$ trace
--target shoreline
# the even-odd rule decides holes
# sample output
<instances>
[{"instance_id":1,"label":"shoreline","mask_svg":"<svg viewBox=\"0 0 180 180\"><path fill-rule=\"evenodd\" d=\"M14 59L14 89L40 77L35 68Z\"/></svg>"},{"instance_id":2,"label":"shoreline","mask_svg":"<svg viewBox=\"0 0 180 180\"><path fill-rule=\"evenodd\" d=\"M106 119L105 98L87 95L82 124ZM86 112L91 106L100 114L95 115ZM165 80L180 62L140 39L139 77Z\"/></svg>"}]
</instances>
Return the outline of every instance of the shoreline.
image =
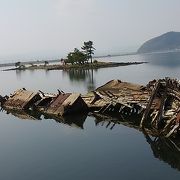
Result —
<instances>
[{"instance_id":1,"label":"shoreline","mask_svg":"<svg viewBox=\"0 0 180 180\"><path fill-rule=\"evenodd\" d=\"M79 65L81 64L69 64L63 65L59 64L49 65L40 65L26 66L7 69L3 69L2 71L6 71L19 70L37 70L41 69L48 70L59 70L76 69L97 69L101 68L116 67L120 66L137 65L147 63L149 62L97 62L95 63L91 63L85 64Z\"/></svg>"},{"instance_id":2,"label":"shoreline","mask_svg":"<svg viewBox=\"0 0 180 180\"><path fill-rule=\"evenodd\" d=\"M103 55L93 56L93 60L95 58L99 59L104 58L108 58L121 56L125 56L140 55L156 54L173 53L180 52L180 49L176 49L178 50L160 51L156 51L144 53L130 52L117 54L113 54ZM22 66L23 65L36 64L44 64L45 60L46 61L49 63L53 63L60 62L60 60L61 58L57 59L51 59L37 60L33 60L21 61ZM0 68L2 67L6 67L15 66L15 63L17 63L12 61L14 60L9 60L9 62L5 63L0 63Z\"/></svg>"}]
</instances>

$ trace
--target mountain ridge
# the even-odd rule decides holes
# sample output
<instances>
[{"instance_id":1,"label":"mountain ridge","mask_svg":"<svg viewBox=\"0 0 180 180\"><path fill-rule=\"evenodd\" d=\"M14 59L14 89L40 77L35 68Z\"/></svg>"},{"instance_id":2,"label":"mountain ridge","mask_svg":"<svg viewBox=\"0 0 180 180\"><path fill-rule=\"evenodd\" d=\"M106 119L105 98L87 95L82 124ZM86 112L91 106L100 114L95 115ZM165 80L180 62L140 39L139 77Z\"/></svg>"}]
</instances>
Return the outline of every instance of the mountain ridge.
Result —
<instances>
[{"instance_id":1,"label":"mountain ridge","mask_svg":"<svg viewBox=\"0 0 180 180\"><path fill-rule=\"evenodd\" d=\"M137 53L150 53L155 52L166 51L180 49L180 32L177 32L171 31L166 33L165 33L159 36L153 38L149 40L142 44L138 50L137 49Z\"/></svg>"}]
</instances>

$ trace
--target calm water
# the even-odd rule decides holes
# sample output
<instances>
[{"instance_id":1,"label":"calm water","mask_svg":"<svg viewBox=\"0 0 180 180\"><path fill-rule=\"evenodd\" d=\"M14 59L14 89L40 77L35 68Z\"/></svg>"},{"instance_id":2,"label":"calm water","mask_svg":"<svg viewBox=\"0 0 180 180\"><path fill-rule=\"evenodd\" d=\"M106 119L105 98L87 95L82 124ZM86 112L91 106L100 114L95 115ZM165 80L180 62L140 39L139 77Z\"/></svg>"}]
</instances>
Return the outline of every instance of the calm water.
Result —
<instances>
[{"instance_id":1,"label":"calm water","mask_svg":"<svg viewBox=\"0 0 180 180\"><path fill-rule=\"evenodd\" d=\"M27 180L48 180L71 179L75 180L86 179L101 179L105 180L114 179L174 179L180 179L180 153L168 148L167 143L162 140L158 140L158 145L152 142L140 132L134 128L130 128L121 124L114 125L94 117L78 116L70 117L63 123L59 123L54 120L45 118L38 116L38 120L24 120L6 112L0 112L0 175L0 179ZM25 71L18 72L14 71L4 72L0 72L0 91L2 95L8 95L18 88L24 87L31 90L41 90L47 92L56 92L58 88L66 92L79 92L84 93L99 86L112 79L118 79L143 84L155 78L171 77L180 79L180 53L165 53L163 54L156 54L128 56L105 58L102 60L113 61L148 61L148 64L126 66L122 67L101 69L94 71L73 71L69 72L57 71ZM159 147L163 148L159 152Z\"/></svg>"}]
</instances>

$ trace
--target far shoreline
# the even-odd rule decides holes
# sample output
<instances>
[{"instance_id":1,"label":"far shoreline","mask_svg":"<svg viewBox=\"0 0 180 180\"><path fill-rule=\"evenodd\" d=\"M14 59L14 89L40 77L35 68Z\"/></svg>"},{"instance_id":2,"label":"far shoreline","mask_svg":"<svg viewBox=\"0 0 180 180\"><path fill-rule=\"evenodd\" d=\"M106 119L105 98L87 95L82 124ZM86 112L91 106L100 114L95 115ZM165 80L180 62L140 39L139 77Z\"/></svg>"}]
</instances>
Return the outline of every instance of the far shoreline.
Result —
<instances>
[{"instance_id":1,"label":"far shoreline","mask_svg":"<svg viewBox=\"0 0 180 180\"><path fill-rule=\"evenodd\" d=\"M105 55L93 56L93 59L99 59L106 58L125 56L142 55L160 54L169 53L179 53L180 51L180 49L173 49L173 50L157 51L143 53L133 52L117 54L111 54ZM36 64L38 65L39 64L44 64L45 60L46 61L49 63L56 63L60 62L60 58L58 59L54 59L38 60L33 60L21 61L22 66L23 65ZM10 59L9 62L5 63L0 63L0 68L3 67L10 67L15 66L16 62L10 62ZM11 61L13 61L12 59ZM18 59L17 61L19 61Z\"/></svg>"},{"instance_id":2,"label":"far shoreline","mask_svg":"<svg viewBox=\"0 0 180 180\"><path fill-rule=\"evenodd\" d=\"M24 65L33 64L44 64L45 60L46 61L50 63L56 63L60 62L60 59L62 58L57 58L59 59L54 59L38 60L30 60L24 61L16 60L22 62L20 63ZM138 54L135 52L131 52L129 53L115 54L101 55L97 56L93 56L93 60L94 59L98 58L97 59L105 58L114 57L123 56L134 55ZM15 63L17 62L10 62L10 59L9 62L5 63L0 63L0 67L6 67L15 66Z\"/></svg>"},{"instance_id":3,"label":"far shoreline","mask_svg":"<svg viewBox=\"0 0 180 180\"><path fill-rule=\"evenodd\" d=\"M102 68L115 67L122 66L137 65L147 63L149 62L93 62L95 63L81 64L68 64L64 65L58 64L50 65L52 64L44 65L35 65L23 66L7 69L1 70L3 71L22 70L22 71L27 70L38 70L42 69L47 70L62 70L75 69L79 70L80 69L85 69L83 70L90 69L97 69Z\"/></svg>"}]
</instances>

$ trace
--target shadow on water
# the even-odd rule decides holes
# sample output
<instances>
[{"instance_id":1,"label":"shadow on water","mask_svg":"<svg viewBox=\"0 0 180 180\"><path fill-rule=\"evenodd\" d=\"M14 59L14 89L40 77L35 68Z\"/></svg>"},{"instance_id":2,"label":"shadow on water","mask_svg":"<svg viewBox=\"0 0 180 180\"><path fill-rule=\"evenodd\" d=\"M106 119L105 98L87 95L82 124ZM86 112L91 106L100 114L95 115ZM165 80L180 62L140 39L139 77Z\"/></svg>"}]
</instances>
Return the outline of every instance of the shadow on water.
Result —
<instances>
[{"instance_id":1,"label":"shadow on water","mask_svg":"<svg viewBox=\"0 0 180 180\"><path fill-rule=\"evenodd\" d=\"M41 112L28 110L26 111L22 110L18 111L10 110L5 110L7 114L10 114L20 119L25 120L54 120L58 123L66 124L67 125L78 128L83 129L84 129L83 125L87 117L87 113L81 114L71 115L67 115L64 117L56 116L52 116L40 113Z\"/></svg>"},{"instance_id":2,"label":"shadow on water","mask_svg":"<svg viewBox=\"0 0 180 180\"><path fill-rule=\"evenodd\" d=\"M143 131L139 128L139 123L142 117L138 116L125 117L121 116L120 118L115 118L102 115L98 114L93 114L93 115L95 118L95 125L98 126L103 127L107 129L113 130L115 126L122 125L127 126L127 127L136 129L143 132L141 133L143 133L146 140L150 146L151 149L154 157L165 163L169 164L171 167L180 171L180 142L178 137L178 139L174 139L156 136L157 135L152 133L154 132ZM151 135L148 134L150 133Z\"/></svg>"},{"instance_id":3,"label":"shadow on water","mask_svg":"<svg viewBox=\"0 0 180 180\"><path fill-rule=\"evenodd\" d=\"M38 112L34 111L26 110L28 111L22 111L24 110L20 111L10 110L5 110L7 114L11 114L16 117L23 120L42 120L41 114L42 116L42 114Z\"/></svg>"},{"instance_id":4,"label":"shadow on water","mask_svg":"<svg viewBox=\"0 0 180 180\"><path fill-rule=\"evenodd\" d=\"M143 133L147 143L149 144L152 151L154 157L165 163L169 164L171 167L180 171L180 143L179 139L173 139L161 137L158 137L154 134L149 135L149 131L147 134L147 131L142 131L139 127L140 116L138 115L129 117L125 117L121 116L117 118L99 114L94 113L89 115L92 116L94 120L95 127L99 127L104 128L108 130L115 130L113 129L117 126L121 126L122 125L128 127L133 128ZM7 113L24 120L54 120L58 123L63 124L69 125L68 126L80 129L84 129L84 124L86 120L88 115L86 114L81 114L70 116L63 117L59 117L43 115L37 112L36 113L31 111L6 111Z\"/></svg>"},{"instance_id":5,"label":"shadow on water","mask_svg":"<svg viewBox=\"0 0 180 180\"><path fill-rule=\"evenodd\" d=\"M54 116L44 115L44 119L50 119L54 120L58 123L62 123L68 125L72 127L81 128L79 129L84 129L84 123L87 117L87 114L77 114L74 116L75 115L71 116L73 115L68 115L64 117L60 117Z\"/></svg>"},{"instance_id":6,"label":"shadow on water","mask_svg":"<svg viewBox=\"0 0 180 180\"><path fill-rule=\"evenodd\" d=\"M68 76L71 82L76 82L85 84L86 87L88 91L91 91L95 89L94 71L98 71L97 69L93 70L94 69L70 69L68 70L63 70L63 74L64 76Z\"/></svg>"},{"instance_id":7,"label":"shadow on water","mask_svg":"<svg viewBox=\"0 0 180 180\"><path fill-rule=\"evenodd\" d=\"M160 137L151 137L146 133L144 133L146 140L149 144L153 153L154 157L158 159L164 161L162 162L168 163L171 167L180 171L180 141L173 140L168 138Z\"/></svg>"}]
</instances>

